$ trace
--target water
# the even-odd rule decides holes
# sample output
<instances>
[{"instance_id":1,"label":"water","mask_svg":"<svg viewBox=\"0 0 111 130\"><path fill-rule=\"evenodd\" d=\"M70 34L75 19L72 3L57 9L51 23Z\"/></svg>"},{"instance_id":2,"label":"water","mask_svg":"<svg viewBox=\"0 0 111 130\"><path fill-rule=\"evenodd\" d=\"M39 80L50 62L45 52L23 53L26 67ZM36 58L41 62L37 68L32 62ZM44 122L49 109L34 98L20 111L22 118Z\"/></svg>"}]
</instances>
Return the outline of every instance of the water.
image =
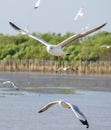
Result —
<instances>
[{"instance_id":1,"label":"water","mask_svg":"<svg viewBox=\"0 0 111 130\"><path fill-rule=\"evenodd\" d=\"M42 91L47 92L51 92L51 94L53 90L50 88L55 88L54 92L60 88L66 90L66 89L73 90L82 90L99 91L106 91L111 92L111 76L80 76L76 75L58 74L43 73L19 72L4 72L0 72L0 82L7 81L5 80L10 80L14 82L21 90L25 90L29 91L38 92Z\"/></svg>"},{"instance_id":2,"label":"water","mask_svg":"<svg viewBox=\"0 0 111 130\"><path fill-rule=\"evenodd\" d=\"M88 120L90 126L89 130L106 130L104 129L110 130L111 128L111 93L107 92L83 92L79 91L75 94L41 94L43 93L38 94L34 93L19 91L15 92L15 91L8 91L1 90L0 93L0 129L3 130L54 130L60 130L62 129L67 130L71 130L75 129L76 130L80 129L84 130L86 129L75 117L72 111L62 108L57 105L54 106L45 112L43 113L37 113L41 107L51 101L58 100L62 99L78 105L80 109L86 116Z\"/></svg>"},{"instance_id":3,"label":"water","mask_svg":"<svg viewBox=\"0 0 111 130\"><path fill-rule=\"evenodd\" d=\"M68 102L76 104L85 115L86 116L90 126L89 129L92 130L110 130L111 128L111 102L110 81L111 83L110 77L102 77L84 76L80 77L71 75L67 76L68 75L57 75L47 74L49 75L44 74L28 73L0 73L0 77L1 81L4 81L4 79L9 80L13 80L19 85L20 89L19 91L14 90L14 88L5 88L1 87L0 90L0 130L63 130L78 130L83 129L81 130L86 130L85 125L84 127L75 116L71 110L66 109L62 108L57 105L54 106L45 112L43 113L37 113L44 105L51 101L57 100L61 100L62 99L68 101ZM64 94L64 91L69 91L70 89L75 91L69 94ZM83 85L84 87L81 86ZM58 88L55 87L57 86Z\"/></svg>"}]
</instances>

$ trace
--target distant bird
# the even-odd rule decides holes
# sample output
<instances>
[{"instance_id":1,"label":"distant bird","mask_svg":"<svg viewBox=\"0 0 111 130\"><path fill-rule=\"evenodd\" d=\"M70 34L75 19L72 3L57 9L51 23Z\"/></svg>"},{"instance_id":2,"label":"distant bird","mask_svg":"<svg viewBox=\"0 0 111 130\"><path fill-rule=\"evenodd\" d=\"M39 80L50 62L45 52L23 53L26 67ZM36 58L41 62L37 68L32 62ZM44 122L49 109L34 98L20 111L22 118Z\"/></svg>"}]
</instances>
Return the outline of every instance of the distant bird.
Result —
<instances>
[{"instance_id":1,"label":"distant bird","mask_svg":"<svg viewBox=\"0 0 111 130\"><path fill-rule=\"evenodd\" d=\"M100 46L100 48L105 47L106 47L108 50L111 46L107 45L104 45Z\"/></svg>"},{"instance_id":2,"label":"distant bird","mask_svg":"<svg viewBox=\"0 0 111 130\"><path fill-rule=\"evenodd\" d=\"M68 103L70 102L66 102L62 100L58 101L56 101L50 102L46 105L39 111L37 112L40 113L45 111L54 105L57 104L62 107L65 108L71 109L74 113L75 115L80 121L84 126L85 124L87 129L89 126L88 122L86 118L82 112L81 113L79 109L76 105L72 104Z\"/></svg>"},{"instance_id":3,"label":"distant bird","mask_svg":"<svg viewBox=\"0 0 111 130\"><path fill-rule=\"evenodd\" d=\"M52 55L60 57L61 56L65 55L69 55L71 53L64 52L64 50L63 50L65 46L69 45L71 42L75 40L85 36L94 32L100 29L106 25L106 23L102 24L102 25L88 31L75 35L71 36L65 40L60 43L56 45L49 44L48 42L44 41L44 40L32 35L28 32L20 28L11 22L8 23L14 28L14 29L22 34L27 35L27 36L32 38L40 42L46 46L47 47L47 51Z\"/></svg>"},{"instance_id":4,"label":"distant bird","mask_svg":"<svg viewBox=\"0 0 111 130\"><path fill-rule=\"evenodd\" d=\"M34 8L38 8L40 4L40 0L37 0L37 1Z\"/></svg>"},{"instance_id":5,"label":"distant bird","mask_svg":"<svg viewBox=\"0 0 111 130\"><path fill-rule=\"evenodd\" d=\"M90 24L86 24L88 25L82 28L82 30L83 32L87 31L90 26Z\"/></svg>"},{"instance_id":6,"label":"distant bird","mask_svg":"<svg viewBox=\"0 0 111 130\"><path fill-rule=\"evenodd\" d=\"M0 85L4 86L5 85L10 87L14 87L17 91L18 90L20 89L11 81L6 81L1 83L0 84Z\"/></svg>"},{"instance_id":7,"label":"distant bird","mask_svg":"<svg viewBox=\"0 0 111 130\"><path fill-rule=\"evenodd\" d=\"M79 17L84 15L83 10L83 8L80 8L77 13L74 19L76 21L78 18Z\"/></svg>"}]
</instances>

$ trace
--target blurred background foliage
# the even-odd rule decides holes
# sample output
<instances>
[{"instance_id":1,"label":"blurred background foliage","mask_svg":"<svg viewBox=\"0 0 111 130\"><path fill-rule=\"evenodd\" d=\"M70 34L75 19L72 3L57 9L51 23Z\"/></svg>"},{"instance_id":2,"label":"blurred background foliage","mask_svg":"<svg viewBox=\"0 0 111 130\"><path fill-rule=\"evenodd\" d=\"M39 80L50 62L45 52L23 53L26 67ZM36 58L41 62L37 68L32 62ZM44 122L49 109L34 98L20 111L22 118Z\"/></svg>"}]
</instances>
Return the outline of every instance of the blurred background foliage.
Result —
<instances>
[{"instance_id":1,"label":"blurred background foliage","mask_svg":"<svg viewBox=\"0 0 111 130\"><path fill-rule=\"evenodd\" d=\"M6 60L4 61L15 59L29 59L48 60L57 60L58 58L58 57L50 55L46 50L45 46L37 41L26 36L21 34L15 35L8 35L0 34L0 60ZM63 56L63 60L70 61L84 60L91 61L96 61L100 60L107 61L111 61L111 48L101 47L103 45L111 45L111 33L109 32L100 31L100 32L92 34L94 35L89 35L83 38L77 39L79 40L74 41L63 49L67 52L71 52L71 55L67 56ZM33 35L37 36L43 39L51 44L57 44L61 42L71 36L75 34L73 33L68 32L64 35L52 33L47 33L41 34L37 33L33 33Z\"/></svg>"}]
</instances>

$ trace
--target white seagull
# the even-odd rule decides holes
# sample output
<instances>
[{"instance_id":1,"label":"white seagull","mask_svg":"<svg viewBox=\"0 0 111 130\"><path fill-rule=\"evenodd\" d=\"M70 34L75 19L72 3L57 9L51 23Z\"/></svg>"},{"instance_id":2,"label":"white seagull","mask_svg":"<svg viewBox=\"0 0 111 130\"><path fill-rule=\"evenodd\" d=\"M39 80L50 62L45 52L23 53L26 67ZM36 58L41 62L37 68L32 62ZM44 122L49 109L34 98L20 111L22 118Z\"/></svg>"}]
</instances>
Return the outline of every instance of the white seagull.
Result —
<instances>
[{"instance_id":1,"label":"white seagull","mask_svg":"<svg viewBox=\"0 0 111 130\"><path fill-rule=\"evenodd\" d=\"M11 81L6 81L1 83L0 84L0 85L5 86L5 85L10 87L14 87L17 91L18 90L20 89Z\"/></svg>"},{"instance_id":2,"label":"white seagull","mask_svg":"<svg viewBox=\"0 0 111 130\"><path fill-rule=\"evenodd\" d=\"M28 32L20 28L11 22L8 23L14 28L14 29L22 34L27 35L27 36L32 38L40 42L46 46L47 47L47 51L52 55L60 57L61 56L65 55L69 55L69 53L65 52L64 53L64 49L63 51L64 47L71 43L73 41L80 38L92 33L100 29L106 25L106 23L102 24L102 25L88 31L75 35L72 36L68 38L60 43L56 45L49 44L48 42L44 41L44 40L32 35Z\"/></svg>"},{"instance_id":3,"label":"white seagull","mask_svg":"<svg viewBox=\"0 0 111 130\"><path fill-rule=\"evenodd\" d=\"M84 15L83 10L83 8L80 8L77 13L74 19L76 21L77 20L79 16L83 16Z\"/></svg>"},{"instance_id":4,"label":"white seagull","mask_svg":"<svg viewBox=\"0 0 111 130\"><path fill-rule=\"evenodd\" d=\"M103 48L101 47L106 47L108 50L111 46L107 45L103 45L99 47Z\"/></svg>"},{"instance_id":5,"label":"white seagull","mask_svg":"<svg viewBox=\"0 0 111 130\"><path fill-rule=\"evenodd\" d=\"M45 111L54 105L57 104L62 107L65 108L71 109L74 113L76 117L80 120L83 125L86 125L86 128L90 127L89 126L88 122L86 118L82 112L81 113L79 109L76 105L72 104L68 103L70 102L66 102L62 100L58 101L55 101L51 102L46 105L39 111L37 112L40 113Z\"/></svg>"},{"instance_id":6,"label":"white seagull","mask_svg":"<svg viewBox=\"0 0 111 130\"><path fill-rule=\"evenodd\" d=\"M35 3L35 8L38 8L40 4L40 0L37 0L36 5Z\"/></svg>"}]
</instances>

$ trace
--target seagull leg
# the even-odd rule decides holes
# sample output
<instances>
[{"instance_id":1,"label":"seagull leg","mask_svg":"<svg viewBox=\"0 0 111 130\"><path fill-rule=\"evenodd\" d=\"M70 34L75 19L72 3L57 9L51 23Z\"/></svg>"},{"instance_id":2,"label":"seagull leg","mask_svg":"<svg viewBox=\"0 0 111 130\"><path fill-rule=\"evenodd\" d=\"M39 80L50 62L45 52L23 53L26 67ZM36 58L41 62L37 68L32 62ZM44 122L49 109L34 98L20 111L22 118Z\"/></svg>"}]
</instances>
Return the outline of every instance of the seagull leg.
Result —
<instances>
[{"instance_id":1,"label":"seagull leg","mask_svg":"<svg viewBox=\"0 0 111 130\"><path fill-rule=\"evenodd\" d=\"M59 64L59 68L60 68L62 64L61 65L62 61L62 57L60 56L58 56Z\"/></svg>"},{"instance_id":2,"label":"seagull leg","mask_svg":"<svg viewBox=\"0 0 111 130\"><path fill-rule=\"evenodd\" d=\"M58 56L58 60L61 61L62 59L62 57L60 56Z\"/></svg>"}]
</instances>

